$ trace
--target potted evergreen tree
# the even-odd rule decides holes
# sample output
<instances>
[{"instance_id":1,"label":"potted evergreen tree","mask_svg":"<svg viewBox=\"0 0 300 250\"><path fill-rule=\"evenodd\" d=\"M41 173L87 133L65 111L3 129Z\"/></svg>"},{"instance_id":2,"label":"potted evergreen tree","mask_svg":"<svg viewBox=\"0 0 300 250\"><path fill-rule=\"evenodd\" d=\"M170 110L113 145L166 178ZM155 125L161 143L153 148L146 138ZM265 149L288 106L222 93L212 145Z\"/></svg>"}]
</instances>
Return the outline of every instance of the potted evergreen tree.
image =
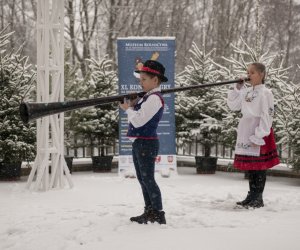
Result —
<instances>
[{"instance_id":1,"label":"potted evergreen tree","mask_svg":"<svg viewBox=\"0 0 300 250\"><path fill-rule=\"evenodd\" d=\"M211 148L216 143L217 135L220 134L221 128L222 113L218 103L220 99L220 89L215 87L210 89L207 88L178 93L175 104L176 112L176 122L177 136L181 138L183 142L185 141L192 140L193 137L197 136L204 149L204 155L202 156L195 155L197 173L215 173L217 164L217 157L211 156ZM190 51L192 54L191 63L185 67L185 70L178 75L177 82L182 86L215 82L218 80L218 73L212 61L213 50L206 52L204 47L202 52L194 42Z\"/></svg>"},{"instance_id":2,"label":"potted evergreen tree","mask_svg":"<svg viewBox=\"0 0 300 250\"><path fill-rule=\"evenodd\" d=\"M64 69L64 87L65 99L69 101L70 100L79 100L84 98L81 87L83 84L85 79L83 80L79 77L79 73L77 72L81 69L77 63L73 64L71 56L71 49L66 47L65 51L65 55L64 62L65 60ZM65 113L65 128L64 132L65 134L65 144L67 148L73 148L73 149L77 146L74 142L74 133L73 129L74 125L74 119L71 119L71 113L73 112L69 111ZM70 155L65 155L64 157L71 174L73 171L73 162L74 156Z\"/></svg>"},{"instance_id":3,"label":"potted evergreen tree","mask_svg":"<svg viewBox=\"0 0 300 250\"><path fill-rule=\"evenodd\" d=\"M106 148L112 145L115 140L118 136L118 103L111 103L113 104L100 105L96 107L77 110L73 111L67 121L71 124L70 134L72 132L74 137L84 137L86 145L91 148L92 166L94 172L111 171L113 155L106 155ZM78 99L83 98L96 98L115 95L117 94L116 72L113 68L113 62L105 58L98 61L93 59L89 60L88 59L89 69L88 73L82 81L78 84L78 88L74 88L73 96L77 96ZM94 155L94 148L100 148L98 155Z\"/></svg>"},{"instance_id":4,"label":"potted evergreen tree","mask_svg":"<svg viewBox=\"0 0 300 250\"><path fill-rule=\"evenodd\" d=\"M11 34L5 34L5 30L0 31L0 94L1 92L0 104L0 180L12 180L19 179L21 174L21 165L23 160L32 160L35 154L35 129L33 125L25 125L21 120L19 116L19 106L23 99L30 91L34 81L34 74L30 69L31 64L28 64L28 58L20 55L20 50L15 52L6 50L6 46L9 42L9 37Z\"/></svg>"}]
</instances>

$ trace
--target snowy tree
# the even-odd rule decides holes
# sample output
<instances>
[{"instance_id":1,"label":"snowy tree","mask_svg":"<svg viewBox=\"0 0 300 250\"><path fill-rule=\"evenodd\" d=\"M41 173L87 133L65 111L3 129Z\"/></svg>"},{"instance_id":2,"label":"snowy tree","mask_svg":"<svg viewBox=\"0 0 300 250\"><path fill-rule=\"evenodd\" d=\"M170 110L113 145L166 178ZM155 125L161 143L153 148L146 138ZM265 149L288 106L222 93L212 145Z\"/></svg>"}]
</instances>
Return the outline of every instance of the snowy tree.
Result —
<instances>
[{"instance_id":1,"label":"snowy tree","mask_svg":"<svg viewBox=\"0 0 300 250\"><path fill-rule=\"evenodd\" d=\"M260 55L256 50L252 48L241 38L244 48L242 49L236 46L232 45L233 51L231 58L223 58L225 61L224 65L215 64L219 67L219 73L225 78L230 79L234 79L246 76L248 65L254 62L258 62L263 63L266 67L266 74L265 85L270 88L271 88L274 96L275 104L275 115L273 123L273 127L275 128L278 120L276 109L285 104L282 101L285 97L287 87L288 73L288 69L283 67L283 61L280 53L271 55L267 52ZM227 95L227 91L224 90L223 95L223 100L220 106L223 111L224 119L223 117L224 128L222 132L225 137L227 142L233 146L235 145L236 133L240 112L234 112L229 109L226 104ZM280 140L280 134L274 133L278 136L277 140Z\"/></svg>"},{"instance_id":2,"label":"snowy tree","mask_svg":"<svg viewBox=\"0 0 300 250\"><path fill-rule=\"evenodd\" d=\"M278 105L277 110L277 117L278 117L276 125L277 131L277 135L282 139L278 143L282 145L286 148L290 147L293 154L291 159L288 159L288 163L292 165L295 170L300 170L300 88L299 84L297 85L292 82L288 82L283 92L284 98L281 98L281 105Z\"/></svg>"},{"instance_id":3,"label":"snowy tree","mask_svg":"<svg viewBox=\"0 0 300 250\"><path fill-rule=\"evenodd\" d=\"M101 144L101 154L104 154L104 147L112 144L118 136L118 107L116 102L112 104L101 105L91 108L86 108L73 111L68 119L68 123L70 124L70 129L74 136L80 135L89 140L91 148L97 139ZM98 61L93 59L88 60L89 71L84 79L74 82L71 95L77 99L89 99L115 95L117 94L117 78L116 73L113 69L113 62L105 58Z\"/></svg>"},{"instance_id":4,"label":"snowy tree","mask_svg":"<svg viewBox=\"0 0 300 250\"><path fill-rule=\"evenodd\" d=\"M74 65L70 62L71 60L71 50L68 48L66 48L65 51L64 77L64 87L65 99L68 100L79 100L84 98L84 88L81 87L85 85L82 83L86 82L80 76L80 65L76 64ZM65 145L68 147L72 147L78 144L77 143L76 137L74 137L73 126L72 121L73 123L74 118L71 119L72 115L71 117L72 112L70 111L65 113Z\"/></svg>"},{"instance_id":5,"label":"snowy tree","mask_svg":"<svg viewBox=\"0 0 300 250\"><path fill-rule=\"evenodd\" d=\"M221 130L221 121L222 115L220 107L216 104L219 102L220 98L218 87L206 88L195 89L191 91L181 92L177 95L175 103L176 115L176 126L177 138L179 138L182 143L191 140L196 135L200 136L200 142L203 144L205 152L205 156L209 156L211 147ZM217 82L219 74L212 62L213 50L206 52L205 49L200 50L194 42L190 51L192 55L190 59L190 64L186 66L184 71L177 76L177 84L182 86L197 85L212 82Z\"/></svg>"},{"instance_id":6,"label":"snowy tree","mask_svg":"<svg viewBox=\"0 0 300 250\"><path fill-rule=\"evenodd\" d=\"M7 46L9 43L9 38L12 33L7 34L4 29L0 33L0 91L1 95L0 104L0 161L8 163L16 162L20 162L24 160L32 160L35 153L35 129L32 124L26 125L21 121L19 114L19 105L29 94L35 80L35 75L30 68L31 66L28 62L28 57L21 56L21 49L14 51L8 51Z\"/></svg>"}]
</instances>

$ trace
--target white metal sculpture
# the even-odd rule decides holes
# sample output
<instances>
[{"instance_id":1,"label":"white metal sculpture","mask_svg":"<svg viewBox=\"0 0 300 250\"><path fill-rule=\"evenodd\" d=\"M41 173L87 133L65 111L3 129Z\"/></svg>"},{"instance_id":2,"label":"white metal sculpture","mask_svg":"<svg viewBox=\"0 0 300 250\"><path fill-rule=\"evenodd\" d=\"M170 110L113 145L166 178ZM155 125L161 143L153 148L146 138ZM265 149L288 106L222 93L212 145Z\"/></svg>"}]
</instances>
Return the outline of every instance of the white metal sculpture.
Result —
<instances>
[{"instance_id":1,"label":"white metal sculpture","mask_svg":"<svg viewBox=\"0 0 300 250\"><path fill-rule=\"evenodd\" d=\"M52 102L64 100L64 0L38 0L37 3L37 102ZM71 176L64 157L64 113L55 115L49 116L37 120L37 154L31 171L28 179L27 186L29 189L34 183L34 189L46 191L53 188L61 188L65 186L65 178L71 188L73 185ZM49 163L51 166L51 175L49 172ZM36 175L35 183L33 180Z\"/></svg>"}]
</instances>

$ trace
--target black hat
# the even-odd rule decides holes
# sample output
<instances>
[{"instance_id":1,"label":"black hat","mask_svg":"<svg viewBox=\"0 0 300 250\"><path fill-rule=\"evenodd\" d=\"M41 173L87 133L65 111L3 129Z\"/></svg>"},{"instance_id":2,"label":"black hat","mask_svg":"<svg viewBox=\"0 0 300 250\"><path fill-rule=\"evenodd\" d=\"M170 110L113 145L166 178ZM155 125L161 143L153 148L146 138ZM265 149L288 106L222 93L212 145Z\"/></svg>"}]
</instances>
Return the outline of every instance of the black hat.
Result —
<instances>
[{"instance_id":1,"label":"black hat","mask_svg":"<svg viewBox=\"0 0 300 250\"><path fill-rule=\"evenodd\" d=\"M144 63L143 67L139 70L134 71L137 73L139 73L143 72L158 76L161 80L163 82L167 82L168 80L168 78L164 76L165 70L164 66L162 64L157 61L152 60L148 60Z\"/></svg>"}]
</instances>

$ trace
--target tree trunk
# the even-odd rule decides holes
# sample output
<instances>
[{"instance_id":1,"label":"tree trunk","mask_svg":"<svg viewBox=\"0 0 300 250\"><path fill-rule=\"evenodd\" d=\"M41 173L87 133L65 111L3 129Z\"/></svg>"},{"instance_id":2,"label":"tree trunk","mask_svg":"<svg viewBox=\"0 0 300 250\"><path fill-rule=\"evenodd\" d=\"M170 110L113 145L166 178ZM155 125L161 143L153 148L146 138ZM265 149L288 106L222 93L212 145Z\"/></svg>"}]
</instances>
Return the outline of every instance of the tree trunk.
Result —
<instances>
[{"instance_id":1,"label":"tree trunk","mask_svg":"<svg viewBox=\"0 0 300 250\"><path fill-rule=\"evenodd\" d=\"M15 11L15 1L17 0L14 0L9 3L9 4L11 12L10 15L10 27L11 31L14 31L15 27L14 25ZM14 48L15 40L14 42L14 38L12 35L10 38L11 42L10 43L10 48L12 49Z\"/></svg>"},{"instance_id":2,"label":"tree trunk","mask_svg":"<svg viewBox=\"0 0 300 250\"><path fill-rule=\"evenodd\" d=\"M286 52L285 63L285 67L288 67L289 63L289 58L291 45L292 37L292 21L293 17L292 13L293 5L293 0L290 0L288 10L289 8L288 15L287 32L287 45Z\"/></svg>"},{"instance_id":3,"label":"tree trunk","mask_svg":"<svg viewBox=\"0 0 300 250\"><path fill-rule=\"evenodd\" d=\"M114 31L116 19L116 11L115 9L116 1L114 0L109 1L111 2L109 12L108 32L108 38L106 52L109 56L111 58L114 60L115 56L114 55Z\"/></svg>"}]
</instances>

